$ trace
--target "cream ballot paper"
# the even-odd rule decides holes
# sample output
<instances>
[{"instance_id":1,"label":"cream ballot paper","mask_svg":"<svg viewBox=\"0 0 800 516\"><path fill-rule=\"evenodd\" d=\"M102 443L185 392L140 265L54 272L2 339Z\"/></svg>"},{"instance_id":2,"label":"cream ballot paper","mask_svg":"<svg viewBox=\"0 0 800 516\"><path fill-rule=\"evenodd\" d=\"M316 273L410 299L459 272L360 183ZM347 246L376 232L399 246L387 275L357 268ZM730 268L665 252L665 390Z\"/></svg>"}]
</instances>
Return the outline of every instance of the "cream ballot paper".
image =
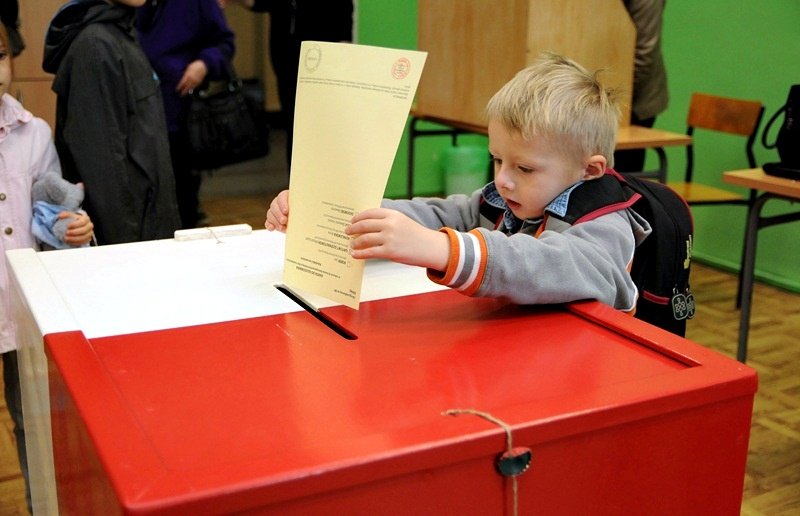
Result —
<instances>
[{"instance_id":1,"label":"cream ballot paper","mask_svg":"<svg viewBox=\"0 0 800 516\"><path fill-rule=\"evenodd\" d=\"M309 292L357 310L360 300L364 261L350 258L349 249L350 238L343 232L353 215L368 208L379 207L427 55L423 52L340 43L305 41L302 45L298 71L289 201L290 209L287 229L283 281L290 288Z\"/></svg>"}]
</instances>

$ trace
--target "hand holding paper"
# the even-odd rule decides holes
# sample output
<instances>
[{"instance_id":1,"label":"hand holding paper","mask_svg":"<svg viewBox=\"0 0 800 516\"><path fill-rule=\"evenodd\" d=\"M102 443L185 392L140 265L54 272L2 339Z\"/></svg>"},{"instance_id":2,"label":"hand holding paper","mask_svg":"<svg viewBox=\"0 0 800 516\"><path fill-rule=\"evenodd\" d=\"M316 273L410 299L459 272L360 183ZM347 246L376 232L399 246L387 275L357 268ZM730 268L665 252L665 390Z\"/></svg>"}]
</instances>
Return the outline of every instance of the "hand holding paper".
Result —
<instances>
[{"instance_id":1,"label":"hand holding paper","mask_svg":"<svg viewBox=\"0 0 800 516\"><path fill-rule=\"evenodd\" d=\"M398 211L380 208L374 208L363 211L355 216L351 225L346 228L345 232L353 238L351 245L353 258L360 259L388 259L396 262L443 271L446 269L449 256L449 246L447 234L424 227Z\"/></svg>"},{"instance_id":2,"label":"hand holding paper","mask_svg":"<svg viewBox=\"0 0 800 516\"><path fill-rule=\"evenodd\" d=\"M286 232L289 212L289 190L283 190L272 200L268 210L265 223L265 228L271 231L276 230L282 232Z\"/></svg>"},{"instance_id":3,"label":"hand holding paper","mask_svg":"<svg viewBox=\"0 0 800 516\"><path fill-rule=\"evenodd\" d=\"M291 213L287 229L284 281L290 287L308 291L354 308L359 304L364 263L350 256L350 236L343 231L356 213L379 206L426 57L424 52L390 49L349 44L306 41L302 44L298 79L291 175L290 179ZM280 217L281 209L271 209L267 221L280 230L284 222Z\"/></svg>"}]
</instances>

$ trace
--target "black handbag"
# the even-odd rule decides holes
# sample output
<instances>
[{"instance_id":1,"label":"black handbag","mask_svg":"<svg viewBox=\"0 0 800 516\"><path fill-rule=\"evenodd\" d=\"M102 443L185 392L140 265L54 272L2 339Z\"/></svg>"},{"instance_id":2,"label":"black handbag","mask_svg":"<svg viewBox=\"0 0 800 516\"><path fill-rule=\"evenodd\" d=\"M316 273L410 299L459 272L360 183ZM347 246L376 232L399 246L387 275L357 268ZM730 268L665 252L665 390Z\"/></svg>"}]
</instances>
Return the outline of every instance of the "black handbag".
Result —
<instances>
[{"instance_id":1,"label":"black handbag","mask_svg":"<svg viewBox=\"0 0 800 516\"><path fill-rule=\"evenodd\" d=\"M769 149L776 148L781 162L767 163L763 164L763 170L768 174L794 179L800 179L800 118L800 84L795 84L790 88L786 104L779 109L769 120L762 134L762 144ZM783 123L778 132L775 142L770 145L767 141L767 136L773 124L781 114L785 114Z\"/></svg>"},{"instance_id":2,"label":"black handbag","mask_svg":"<svg viewBox=\"0 0 800 516\"><path fill-rule=\"evenodd\" d=\"M187 132L190 145L193 151L193 166L199 170L210 170L265 156L269 151L269 131L266 119L266 113L258 100L247 96L242 82L230 68L228 80L218 81L210 81L207 86L192 93L187 118Z\"/></svg>"}]
</instances>

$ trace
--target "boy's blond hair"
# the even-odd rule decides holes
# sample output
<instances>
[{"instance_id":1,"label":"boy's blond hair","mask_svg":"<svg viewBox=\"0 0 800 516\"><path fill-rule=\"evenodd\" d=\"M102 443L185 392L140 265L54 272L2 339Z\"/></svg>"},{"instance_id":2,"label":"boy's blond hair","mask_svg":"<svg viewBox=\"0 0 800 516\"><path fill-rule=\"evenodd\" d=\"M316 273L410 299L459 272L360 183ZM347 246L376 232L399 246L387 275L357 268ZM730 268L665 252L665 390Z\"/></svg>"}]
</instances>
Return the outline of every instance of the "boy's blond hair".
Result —
<instances>
[{"instance_id":1,"label":"boy's blond hair","mask_svg":"<svg viewBox=\"0 0 800 516\"><path fill-rule=\"evenodd\" d=\"M554 54L544 54L537 61L519 72L489 100L486 110L488 119L500 122L508 128L519 132L524 138L541 137L560 147L567 158L581 161L590 156L599 154L605 157L609 165L613 166L613 156L620 114L616 91L603 87L597 77L597 72L591 73L573 60Z\"/></svg>"}]
</instances>

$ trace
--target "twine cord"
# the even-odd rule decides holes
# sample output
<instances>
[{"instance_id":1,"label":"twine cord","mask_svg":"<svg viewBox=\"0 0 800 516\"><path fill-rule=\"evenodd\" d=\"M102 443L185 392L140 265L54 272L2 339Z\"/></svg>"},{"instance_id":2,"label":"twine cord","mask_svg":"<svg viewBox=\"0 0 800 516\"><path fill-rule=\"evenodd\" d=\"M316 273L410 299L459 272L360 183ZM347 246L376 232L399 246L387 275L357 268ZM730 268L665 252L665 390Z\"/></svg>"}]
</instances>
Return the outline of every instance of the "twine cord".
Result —
<instances>
[{"instance_id":1,"label":"twine cord","mask_svg":"<svg viewBox=\"0 0 800 516\"><path fill-rule=\"evenodd\" d=\"M501 427L506 432L506 444L508 453L512 450L512 434L510 425L488 413L472 409L450 409L443 412L443 415L455 416L465 414L475 415L495 424Z\"/></svg>"},{"instance_id":2,"label":"twine cord","mask_svg":"<svg viewBox=\"0 0 800 516\"><path fill-rule=\"evenodd\" d=\"M506 443L507 453L511 454L512 450L512 431L510 425L498 418L486 412L480 411L473 409L448 409L442 413L442 415L451 416L457 416L465 414L477 416L497 425L505 431L506 435ZM513 515L518 516L518 484L516 476L511 476L513 499Z\"/></svg>"},{"instance_id":3,"label":"twine cord","mask_svg":"<svg viewBox=\"0 0 800 516\"><path fill-rule=\"evenodd\" d=\"M218 237L211 227L206 227L206 228L218 244L223 243Z\"/></svg>"}]
</instances>

